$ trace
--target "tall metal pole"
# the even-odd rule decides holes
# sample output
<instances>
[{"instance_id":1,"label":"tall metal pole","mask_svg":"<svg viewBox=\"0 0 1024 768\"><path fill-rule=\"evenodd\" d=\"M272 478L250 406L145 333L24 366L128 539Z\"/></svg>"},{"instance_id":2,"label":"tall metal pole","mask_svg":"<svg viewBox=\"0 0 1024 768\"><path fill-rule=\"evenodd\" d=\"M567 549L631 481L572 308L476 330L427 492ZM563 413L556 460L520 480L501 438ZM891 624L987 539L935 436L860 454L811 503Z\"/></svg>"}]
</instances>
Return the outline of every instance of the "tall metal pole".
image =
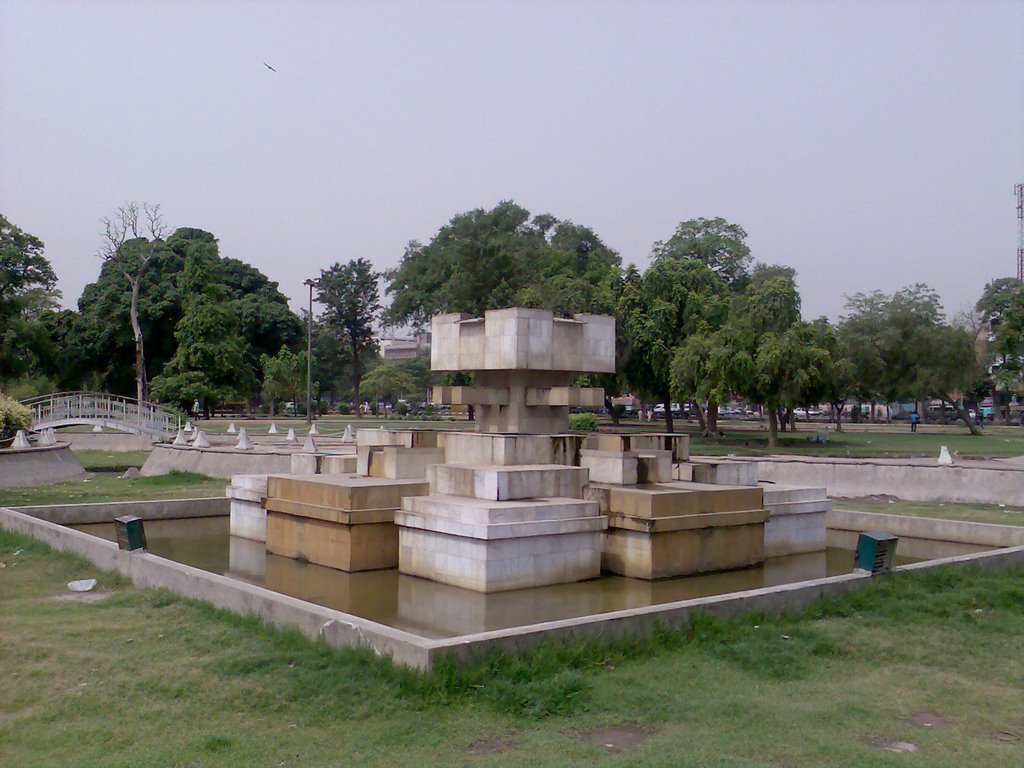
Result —
<instances>
[{"instance_id":1,"label":"tall metal pole","mask_svg":"<svg viewBox=\"0 0 1024 768\"><path fill-rule=\"evenodd\" d=\"M312 315L313 287L317 282L308 278L305 283L309 288L309 294L307 334L307 393L306 400L307 410L306 419L308 424L312 424L312 409L311 405L312 401L311 374L312 366L311 362L312 346Z\"/></svg>"}]
</instances>

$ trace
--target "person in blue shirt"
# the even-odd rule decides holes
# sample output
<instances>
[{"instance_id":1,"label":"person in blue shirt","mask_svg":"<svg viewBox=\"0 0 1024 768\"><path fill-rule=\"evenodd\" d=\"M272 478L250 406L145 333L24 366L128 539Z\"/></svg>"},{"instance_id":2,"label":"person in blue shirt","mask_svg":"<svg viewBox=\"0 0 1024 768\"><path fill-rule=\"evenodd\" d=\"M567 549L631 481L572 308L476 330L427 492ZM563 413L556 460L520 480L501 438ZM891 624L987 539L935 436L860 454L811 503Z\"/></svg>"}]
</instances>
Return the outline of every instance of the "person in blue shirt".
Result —
<instances>
[{"instance_id":1,"label":"person in blue shirt","mask_svg":"<svg viewBox=\"0 0 1024 768\"><path fill-rule=\"evenodd\" d=\"M912 432L916 432L920 417L916 410L910 415L910 424Z\"/></svg>"}]
</instances>

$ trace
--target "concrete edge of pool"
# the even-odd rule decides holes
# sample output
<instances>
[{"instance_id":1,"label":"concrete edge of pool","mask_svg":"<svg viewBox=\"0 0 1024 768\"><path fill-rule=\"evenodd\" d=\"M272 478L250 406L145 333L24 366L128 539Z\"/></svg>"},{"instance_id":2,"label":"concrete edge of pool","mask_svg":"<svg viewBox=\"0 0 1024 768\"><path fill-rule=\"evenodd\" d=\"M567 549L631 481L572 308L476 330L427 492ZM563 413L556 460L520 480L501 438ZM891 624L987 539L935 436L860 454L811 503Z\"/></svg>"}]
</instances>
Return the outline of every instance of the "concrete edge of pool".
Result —
<instances>
[{"instance_id":1,"label":"concrete edge of pool","mask_svg":"<svg viewBox=\"0 0 1024 768\"><path fill-rule=\"evenodd\" d=\"M102 569L121 573L140 588L163 588L187 598L206 601L216 607L256 617L270 625L297 629L308 637L319 638L336 647L367 646L403 665L429 670L441 657L450 656L462 661L495 649L511 652L521 652L550 639L573 637L614 637L645 632L658 625L684 627L693 611L709 611L721 615L736 615L754 611L770 613L799 608L868 583L872 577L861 574L850 574L549 622L433 641L404 631L150 554L122 552L115 543L12 509L0 508L0 527L32 536L57 549L78 554ZM953 563L999 568L1024 563L1024 545L984 552L952 556L898 567L895 572L912 571Z\"/></svg>"}]
</instances>

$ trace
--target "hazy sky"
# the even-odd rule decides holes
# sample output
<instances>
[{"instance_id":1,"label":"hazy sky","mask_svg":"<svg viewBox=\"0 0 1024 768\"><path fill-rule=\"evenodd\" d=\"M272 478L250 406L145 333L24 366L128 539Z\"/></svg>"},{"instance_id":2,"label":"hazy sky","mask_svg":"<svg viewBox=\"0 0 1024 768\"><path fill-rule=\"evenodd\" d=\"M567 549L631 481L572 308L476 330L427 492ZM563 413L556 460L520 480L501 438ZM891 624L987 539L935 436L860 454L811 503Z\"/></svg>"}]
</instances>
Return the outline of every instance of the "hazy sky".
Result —
<instances>
[{"instance_id":1,"label":"hazy sky","mask_svg":"<svg viewBox=\"0 0 1024 768\"><path fill-rule=\"evenodd\" d=\"M807 317L841 314L844 294L925 281L938 290L950 312L973 304L987 280L1014 273L1017 230L1012 185L1024 181L1024 2L771 2L282 2L0 2L0 213L44 241L69 306L99 271L100 219L127 200L160 202L169 225L205 228L219 237L221 253L257 265L296 302L305 302L302 281L333 262L367 256L380 270L397 264L409 239L427 240L456 213L513 199L530 210L589 225L628 262L646 265L652 241L668 238L681 219L722 216L745 227L756 259L796 267Z\"/></svg>"}]
</instances>

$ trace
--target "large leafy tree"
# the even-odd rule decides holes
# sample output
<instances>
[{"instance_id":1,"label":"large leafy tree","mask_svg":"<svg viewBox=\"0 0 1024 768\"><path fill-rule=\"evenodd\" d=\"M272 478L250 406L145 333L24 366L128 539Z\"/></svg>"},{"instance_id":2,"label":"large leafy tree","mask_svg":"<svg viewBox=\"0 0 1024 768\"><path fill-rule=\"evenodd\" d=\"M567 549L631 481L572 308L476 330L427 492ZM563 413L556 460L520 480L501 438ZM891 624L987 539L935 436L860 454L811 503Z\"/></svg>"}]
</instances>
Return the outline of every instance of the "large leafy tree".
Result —
<instances>
[{"instance_id":1,"label":"large leafy tree","mask_svg":"<svg viewBox=\"0 0 1024 768\"><path fill-rule=\"evenodd\" d=\"M322 270L320 278L316 281L317 301L324 306L322 322L339 341L339 355L350 368L357 415L359 416L360 388L368 360L376 357L378 345L374 337L374 326L381 310L378 286L379 274L375 272L368 260L360 258L344 264L336 263L326 270Z\"/></svg>"},{"instance_id":2,"label":"large leafy tree","mask_svg":"<svg viewBox=\"0 0 1024 768\"><path fill-rule=\"evenodd\" d=\"M746 242L747 233L739 226L719 217L712 219L698 218L681 222L668 240L655 242L652 248L654 263L665 261L696 261L707 267L721 282L718 291L722 298L722 307L727 306L731 298L739 295L752 278L749 268L752 258ZM712 335L724 322L726 313L722 311L712 317L680 343L680 353L675 364L675 385L680 397L693 399L696 412L704 434L716 434L718 403L730 395L711 383L707 370ZM759 265L754 269L764 280L773 275L768 272L787 268ZM699 406L697 400L707 400L707 422Z\"/></svg>"},{"instance_id":3,"label":"large leafy tree","mask_svg":"<svg viewBox=\"0 0 1024 768\"><path fill-rule=\"evenodd\" d=\"M687 338L705 333L724 312L722 281L708 266L694 259L658 259L642 274L633 266L627 270L619 303L620 332L626 339L626 352L622 367L626 380L637 392L661 401L665 406L668 432L674 430L671 412L672 388L672 363L676 350Z\"/></svg>"},{"instance_id":4,"label":"large leafy tree","mask_svg":"<svg viewBox=\"0 0 1024 768\"><path fill-rule=\"evenodd\" d=\"M124 375L132 366L133 345L129 320L129 304L122 277L110 263L104 263L98 280L85 288L71 332L81 356L70 369L81 379L93 374L101 387L116 392L128 392L132 380ZM224 291L224 300L238 319L237 331L244 343L247 366L259 374L262 355L275 355L282 345L294 350L301 346L303 330L300 320L288 307L287 298L258 270L236 259L219 258L220 268L210 273ZM187 253L198 245L217 246L214 234L195 228L178 228L154 255L140 283L138 313L145 340L147 370L154 376L159 375L176 350L178 342L174 335L188 298L182 278Z\"/></svg>"},{"instance_id":5,"label":"large leafy tree","mask_svg":"<svg viewBox=\"0 0 1024 768\"><path fill-rule=\"evenodd\" d=\"M489 210L477 209L456 215L426 244L410 242L398 267L386 273L387 293L393 297L387 320L394 325L410 324L422 328L434 313L463 312L478 316L488 309L521 306L548 308L560 315L578 312L605 312L612 311L620 258L591 229L544 214L533 217L527 209L507 200Z\"/></svg>"},{"instance_id":6,"label":"large leafy tree","mask_svg":"<svg viewBox=\"0 0 1024 768\"><path fill-rule=\"evenodd\" d=\"M847 300L847 313L839 327L839 339L852 369L852 391L860 401L887 402L906 399L922 402L935 397L952 404L972 433L976 431L967 416L962 402L964 393L972 390L980 374L975 339L968 331L946 324L937 294L925 284L916 284L889 294L878 291L853 296Z\"/></svg>"},{"instance_id":7,"label":"large leafy tree","mask_svg":"<svg viewBox=\"0 0 1024 768\"><path fill-rule=\"evenodd\" d=\"M142 280L153 258L162 245L167 229L163 221L159 204L153 205L144 202L141 207L134 201L121 206L112 216L103 219L104 233L99 255L119 272L127 285L129 294L129 315L135 354L136 396L140 402L146 399L147 383L143 329L139 320L139 303Z\"/></svg>"},{"instance_id":8,"label":"large leafy tree","mask_svg":"<svg viewBox=\"0 0 1024 768\"><path fill-rule=\"evenodd\" d=\"M40 239L22 230L0 213L0 382L9 382L13 379L52 372L55 350L47 322L54 313L59 293L56 289L56 275L43 253L44 245Z\"/></svg>"},{"instance_id":9,"label":"large leafy tree","mask_svg":"<svg viewBox=\"0 0 1024 768\"><path fill-rule=\"evenodd\" d=\"M681 222L668 240L655 242L651 253L655 259L694 259L704 264L729 285L736 283L743 284L748 276L748 270L752 257L745 241L747 234L743 228L720 217L708 220L702 217Z\"/></svg>"},{"instance_id":10,"label":"large leafy tree","mask_svg":"<svg viewBox=\"0 0 1024 768\"><path fill-rule=\"evenodd\" d=\"M363 389L376 398L384 397L393 400L404 395L414 394L418 391L416 382L410 374L396 363L384 362L368 373L363 382Z\"/></svg>"},{"instance_id":11,"label":"large leafy tree","mask_svg":"<svg viewBox=\"0 0 1024 768\"><path fill-rule=\"evenodd\" d=\"M304 392L307 372L305 352L297 353L290 350L283 345L275 356L264 354L260 357L263 374L262 396L270 403L271 415L276 414L277 400L282 399L298 401L300 392Z\"/></svg>"},{"instance_id":12,"label":"large leafy tree","mask_svg":"<svg viewBox=\"0 0 1024 768\"><path fill-rule=\"evenodd\" d=\"M176 328L177 349L160 376L153 378L153 391L163 400L176 402L186 407L195 400L199 400L207 412L213 403L239 396L251 390L254 382L253 373L246 363L246 349L238 328L239 322L231 307L219 273L221 266L215 242L198 238L186 250L185 265L181 280L184 297L184 313Z\"/></svg>"}]
</instances>

